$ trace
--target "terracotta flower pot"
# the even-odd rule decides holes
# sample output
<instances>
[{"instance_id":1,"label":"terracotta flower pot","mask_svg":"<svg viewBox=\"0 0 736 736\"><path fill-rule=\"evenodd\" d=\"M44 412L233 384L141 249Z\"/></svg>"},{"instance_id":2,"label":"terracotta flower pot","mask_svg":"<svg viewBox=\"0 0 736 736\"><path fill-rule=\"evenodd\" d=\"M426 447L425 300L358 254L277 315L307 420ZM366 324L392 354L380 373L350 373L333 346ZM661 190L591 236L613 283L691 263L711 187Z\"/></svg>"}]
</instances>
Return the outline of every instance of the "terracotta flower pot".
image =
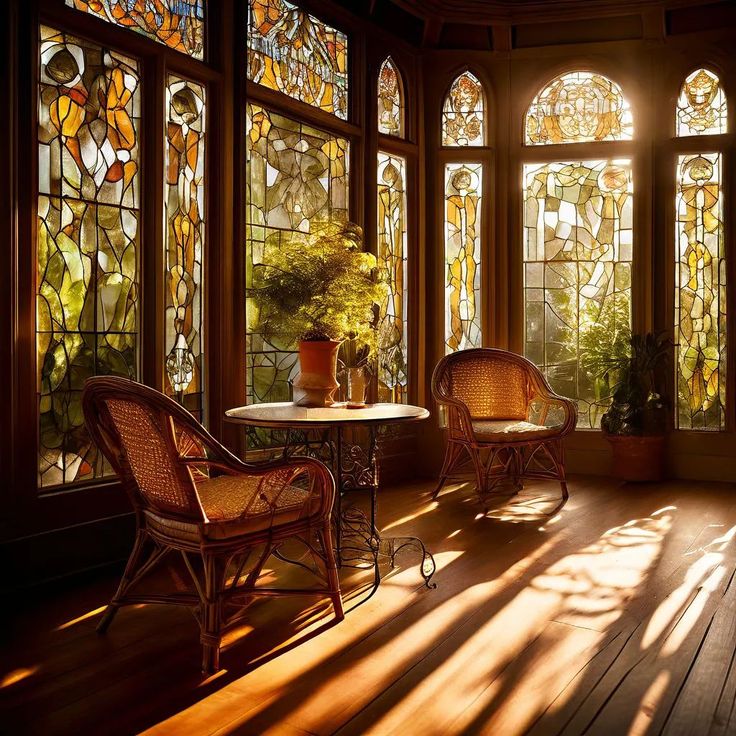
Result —
<instances>
[{"instance_id":1,"label":"terracotta flower pot","mask_svg":"<svg viewBox=\"0 0 736 736\"><path fill-rule=\"evenodd\" d=\"M300 406L313 407L324 407L332 405L334 401L333 396L339 384L336 378L338 349L340 345L340 341L299 341L299 352L300 372L294 381L294 393L295 403Z\"/></svg>"},{"instance_id":2,"label":"terracotta flower pot","mask_svg":"<svg viewBox=\"0 0 736 736\"><path fill-rule=\"evenodd\" d=\"M664 463L665 435L642 436L605 434L606 438L611 444L613 452L613 475L627 481L635 482L654 481L661 481L664 475Z\"/></svg>"}]
</instances>

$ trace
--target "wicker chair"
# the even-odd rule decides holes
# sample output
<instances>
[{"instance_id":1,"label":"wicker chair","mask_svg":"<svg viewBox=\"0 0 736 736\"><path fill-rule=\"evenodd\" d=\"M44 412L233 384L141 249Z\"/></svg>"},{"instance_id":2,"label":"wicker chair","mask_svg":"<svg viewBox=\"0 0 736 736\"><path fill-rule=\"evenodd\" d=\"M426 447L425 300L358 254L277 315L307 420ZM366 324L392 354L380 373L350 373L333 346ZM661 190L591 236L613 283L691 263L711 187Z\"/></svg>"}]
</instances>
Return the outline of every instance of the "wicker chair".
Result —
<instances>
[{"instance_id":1,"label":"wicker chair","mask_svg":"<svg viewBox=\"0 0 736 736\"><path fill-rule=\"evenodd\" d=\"M200 626L204 672L219 670L219 653L222 634L244 616L245 608L255 595L306 594L330 597L337 621L344 617L329 520L336 490L332 476L324 464L309 458L294 458L261 465L244 464L214 439L185 409L159 392L126 379L111 377L88 378L83 391L83 412L91 436L118 475L133 504L137 522L135 543L118 589L99 623L98 631L105 632L120 606L141 603L160 603L191 606ZM313 563L307 566L321 578L320 588L276 589L255 586L265 561L287 540L297 537L304 543ZM151 594L134 590L143 578L167 556L180 556L191 582L175 593Z\"/></svg>"},{"instance_id":2,"label":"wicker chair","mask_svg":"<svg viewBox=\"0 0 736 736\"><path fill-rule=\"evenodd\" d=\"M503 350L479 348L455 352L444 357L435 368L432 379L432 394L446 420L448 439L444 462L433 498L437 497L448 478L470 460L473 466L478 494L482 503L488 493L503 483L511 483L517 491L525 478L541 478L559 480L564 503L568 499L562 440L576 426L577 412L573 402L554 393L537 367L524 357Z\"/></svg>"}]
</instances>

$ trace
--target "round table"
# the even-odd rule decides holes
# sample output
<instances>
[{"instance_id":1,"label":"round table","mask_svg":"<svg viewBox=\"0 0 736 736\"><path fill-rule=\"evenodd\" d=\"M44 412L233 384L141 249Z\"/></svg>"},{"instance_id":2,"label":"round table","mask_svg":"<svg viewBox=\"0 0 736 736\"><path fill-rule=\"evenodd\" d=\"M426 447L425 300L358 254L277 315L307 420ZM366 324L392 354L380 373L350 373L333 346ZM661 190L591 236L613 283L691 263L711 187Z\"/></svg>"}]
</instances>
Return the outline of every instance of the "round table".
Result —
<instances>
[{"instance_id":1,"label":"round table","mask_svg":"<svg viewBox=\"0 0 736 736\"><path fill-rule=\"evenodd\" d=\"M377 527L377 494L379 483L380 427L424 420L430 416L428 410L417 406L389 403L370 404L354 410L341 403L326 407L302 407L290 402L279 402L248 405L228 410L224 414L227 421L254 427L286 430L287 438L283 451L285 456L301 451L324 460L331 468L335 478L337 490L335 507L337 558L339 566L366 567L366 552L374 569L375 586L380 582L379 558L387 557L393 569L397 553L404 548L414 548L422 554L421 573L428 587L435 587L430 581L436 569L434 559L421 540L415 537L383 537ZM361 490L370 492L370 518L346 502L345 494ZM346 430L351 427L366 427L368 436L367 447L346 440ZM293 439L293 432L309 434L318 431L320 436L317 441L301 438Z\"/></svg>"}]
</instances>

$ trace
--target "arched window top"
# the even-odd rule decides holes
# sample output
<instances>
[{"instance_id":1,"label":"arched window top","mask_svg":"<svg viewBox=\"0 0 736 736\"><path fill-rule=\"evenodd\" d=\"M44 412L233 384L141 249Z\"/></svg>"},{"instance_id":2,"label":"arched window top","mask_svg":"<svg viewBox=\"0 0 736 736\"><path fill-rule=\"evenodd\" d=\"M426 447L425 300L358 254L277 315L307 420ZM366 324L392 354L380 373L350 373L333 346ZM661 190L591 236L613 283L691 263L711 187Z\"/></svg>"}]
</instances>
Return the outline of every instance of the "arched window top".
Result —
<instances>
[{"instance_id":1,"label":"arched window top","mask_svg":"<svg viewBox=\"0 0 736 736\"><path fill-rule=\"evenodd\" d=\"M618 84L599 74L583 71L574 71L560 75L547 84L536 96L527 110L525 121L525 141L527 145L537 145L618 140L631 140L633 132L633 120L629 105Z\"/></svg>"},{"instance_id":2,"label":"arched window top","mask_svg":"<svg viewBox=\"0 0 736 736\"><path fill-rule=\"evenodd\" d=\"M484 115L485 111L485 94L481 83L471 72L465 71L455 79L444 102L442 125L442 146L481 146L485 145Z\"/></svg>"},{"instance_id":3,"label":"arched window top","mask_svg":"<svg viewBox=\"0 0 736 736\"><path fill-rule=\"evenodd\" d=\"M692 72L685 80L681 88L677 104L677 119L676 136L684 136L711 134L721 134L727 132L727 103L725 93L716 74L704 68L700 68Z\"/></svg>"},{"instance_id":4,"label":"arched window top","mask_svg":"<svg viewBox=\"0 0 736 736\"><path fill-rule=\"evenodd\" d=\"M401 75L392 58L388 56L381 65L378 76L378 132L404 138L404 96Z\"/></svg>"}]
</instances>

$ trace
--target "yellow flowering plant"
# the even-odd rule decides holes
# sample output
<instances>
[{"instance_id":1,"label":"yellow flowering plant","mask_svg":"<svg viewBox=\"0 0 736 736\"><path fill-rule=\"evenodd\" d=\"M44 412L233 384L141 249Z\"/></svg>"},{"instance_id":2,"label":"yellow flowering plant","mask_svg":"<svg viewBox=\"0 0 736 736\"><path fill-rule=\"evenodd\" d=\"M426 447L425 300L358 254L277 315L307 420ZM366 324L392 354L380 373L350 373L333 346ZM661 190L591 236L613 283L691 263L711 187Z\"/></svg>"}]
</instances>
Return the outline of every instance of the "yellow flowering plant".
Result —
<instances>
[{"instance_id":1,"label":"yellow flowering plant","mask_svg":"<svg viewBox=\"0 0 736 736\"><path fill-rule=\"evenodd\" d=\"M282 342L353 339L373 353L376 344L375 329L378 305L383 296L384 288L380 282L375 255L362 251L362 230L355 223L331 223L313 225L310 233L293 233L285 240L275 238L267 241L263 260L266 265L260 267L251 294L258 309L262 332L267 339L275 338Z\"/></svg>"}]
</instances>

